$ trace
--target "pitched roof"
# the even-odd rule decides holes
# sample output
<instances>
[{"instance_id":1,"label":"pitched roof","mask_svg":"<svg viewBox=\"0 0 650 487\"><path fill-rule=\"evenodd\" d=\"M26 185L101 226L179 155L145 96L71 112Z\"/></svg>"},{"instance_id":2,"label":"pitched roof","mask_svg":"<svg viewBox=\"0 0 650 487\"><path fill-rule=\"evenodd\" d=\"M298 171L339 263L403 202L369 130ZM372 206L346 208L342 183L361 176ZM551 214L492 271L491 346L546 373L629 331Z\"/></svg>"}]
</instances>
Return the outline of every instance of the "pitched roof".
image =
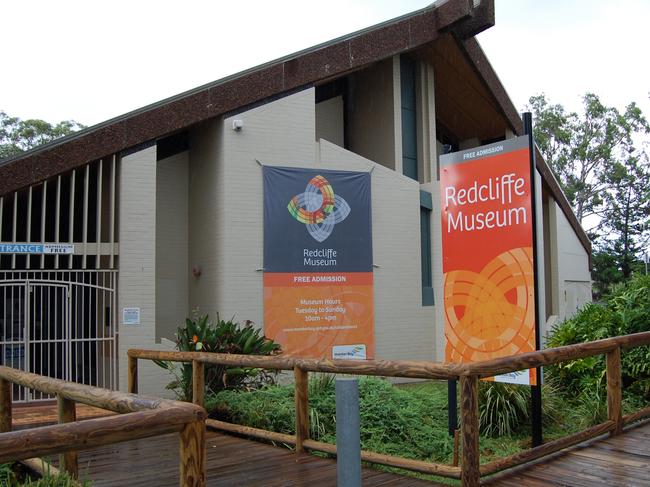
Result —
<instances>
[{"instance_id":1,"label":"pitched roof","mask_svg":"<svg viewBox=\"0 0 650 487\"><path fill-rule=\"evenodd\" d=\"M413 49L436 39L440 33L471 20L471 25L463 27L463 35L473 35L493 25L494 0L483 0L475 7L475 0L450 0L435 3L425 8L216 81L112 119L19 155L0 163L0 196L32 185L89 162L173 133L200 122L288 91L310 86L327 79L340 76L390 56Z\"/></svg>"},{"instance_id":2,"label":"pitched roof","mask_svg":"<svg viewBox=\"0 0 650 487\"><path fill-rule=\"evenodd\" d=\"M315 85L346 74L378 61L432 42L446 32L453 32L475 72L495 98L498 106L516 134L523 133L523 125L518 113L474 36L494 24L494 0L440 0L425 8L218 80L88 128L0 162L0 196L40 182L87 163L172 134L195 124L290 91ZM537 166L548 188L560 206L587 252L591 253L591 244L548 166L538 153Z\"/></svg>"}]
</instances>

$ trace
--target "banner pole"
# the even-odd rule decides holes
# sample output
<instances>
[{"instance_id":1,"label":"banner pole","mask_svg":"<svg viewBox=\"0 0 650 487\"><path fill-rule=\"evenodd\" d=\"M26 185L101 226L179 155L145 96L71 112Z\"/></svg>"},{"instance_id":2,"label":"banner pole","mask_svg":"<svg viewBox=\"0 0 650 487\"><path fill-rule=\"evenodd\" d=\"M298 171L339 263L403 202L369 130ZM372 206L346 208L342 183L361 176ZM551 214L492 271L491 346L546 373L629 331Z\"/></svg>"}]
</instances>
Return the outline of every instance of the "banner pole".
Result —
<instances>
[{"instance_id":1,"label":"banner pole","mask_svg":"<svg viewBox=\"0 0 650 487\"><path fill-rule=\"evenodd\" d=\"M539 318L541 314L539 299L539 281L537 269L538 255L537 236L538 232L537 211L537 191L541 189L536 187L536 176L535 147L533 133L532 114L528 112L523 113L524 134L528 136L530 159L531 189L531 208L533 227L533 261L535 264L533 267L535 298L535 337L536 349L540 350L541 341L540 324ZM542 380L542 369L539 367L535 369L536 384L531 387L531 413L532 435L532 446L535 447L543 444L542 421L542 396L541 392Z\"/></svg>"},{"instance_id":2,"label":"banner pole","mask_svg":"<svg viewBox=\"0 0 650 487\"><path fill-rule=\"evenodd\" d=\"M453 379L447 381L448 385L448 427L449 435L453 437L458 427L457 406L457 380Z\"/></svg>"}]
</instances>

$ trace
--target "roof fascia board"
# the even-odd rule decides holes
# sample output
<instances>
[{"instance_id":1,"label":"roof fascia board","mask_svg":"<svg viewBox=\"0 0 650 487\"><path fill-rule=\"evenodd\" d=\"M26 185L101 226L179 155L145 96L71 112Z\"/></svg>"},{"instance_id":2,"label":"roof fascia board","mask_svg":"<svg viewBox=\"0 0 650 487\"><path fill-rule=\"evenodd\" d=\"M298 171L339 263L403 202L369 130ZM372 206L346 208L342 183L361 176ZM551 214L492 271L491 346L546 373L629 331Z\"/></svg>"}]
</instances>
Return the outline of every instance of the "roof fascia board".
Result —
<instances>
[{"instance_id":1,"label":"roof fascia board","mask_svg":"<svg viewBox=\"0 0 650 487\"><path fill-rule=\"evenodd\" d=\"M219 115L299 87L312 85L322 79L339 75L402 52L408 51L437 38L440 31L470 18L475 8L473 0L451 0L439 5L432 5L420 10L236 74L107 121L0 163L0 196L43 181L68 170L139 144L162 137Z\"/></svg>"}]
</instances>

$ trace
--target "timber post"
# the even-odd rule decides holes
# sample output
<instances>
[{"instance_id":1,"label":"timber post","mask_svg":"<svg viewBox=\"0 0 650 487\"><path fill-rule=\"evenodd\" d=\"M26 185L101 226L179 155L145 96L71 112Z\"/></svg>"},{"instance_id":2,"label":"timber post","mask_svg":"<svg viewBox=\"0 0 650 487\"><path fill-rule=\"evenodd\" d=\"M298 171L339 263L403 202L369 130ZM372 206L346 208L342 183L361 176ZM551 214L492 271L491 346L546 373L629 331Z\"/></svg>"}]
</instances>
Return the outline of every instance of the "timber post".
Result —
<instances>
[{"instance_id":1,"label":"timber post","mask_svg":"<svg viewBox=\"0 0 650 487\"><path fill-rule=\"evenodd\" d=\"M294 370L295 386L295 418L296 440L296 453L301 453L305 450L303 445L304 441L309 439L309 429L310 431L309 418L308 389L308 372L295 365Z\"/></svg>"},{"instance_id":2,"label":"timber post","mask_svg":"<svg viewBox=\"0 0 650 487\"><path fill-rule=\"evenodd\" d=\"M478 376L474 375L464 375L460 377L461 399L461 425L462 447L461 478L461 485L464 487L478 487L480 482L479 441L478 391Z\"/></svg>"},{"instance_id":3,"label":"timber post","mask_svg":"<svg viewBox=\"0 0 650 487\"><path fill-rule=\"evenodd\" d=\"M59 424L72 423L76 421L76 403L60 395L57 395L58 415ZM77 479L78 476L78 453L75 451L68 451L60 455L60 463L61 469Z\"/></svg>"},{"instance_id":4,"label":"timber post","mask_svg":"<svg viewBox=\"0 0 650 487\"><path fill-rule=\"evenodd\" d=\"M10 432L12 429L12 392L13 386L11 382L3 378L0 378L0 432Z\"/></svg>"},{"instance_id":5,"label":"timber post","mask_svg":"<svg viewBox=\"0 0 650 487\"><path fill-rule=\"evenodd\" d=\"M206 452L205 445L206 427L205 420L198 420L186 424L180 432L179 436L180 440L180 487L204 487L206 482Z\"/></svg>"},{"instance_id":6,"label":"timber post","mask_svg":"<svg viewBox=\"0 0 650 487\"><path fill-rule=\"evenodd\" d=\"M202 407L204 406L205 388L205 382L204 363L197 360L192 360L192 400L195 405Z\"/></svg>"},{"instance_id":7,"label":"timber post","mask_svg":"<svg viewBox=\"0 0 650 487\"><path fill-rule=\"evenodd\" d=\"M137 394L138 392L138 358L128 355L128 392L130 393Z\"/></svg>"},{"instance_id":8,"label":"timber post","mask_svg":"<svg viewBox=\"0 0 650 487\"><path fill-rule=\"evenodd\" d=\"M614 422L614 428L611 432L612 436L620 434L623 426L622 409L621 365L621 347L617 347L606 354L607 401L608 419Z\"/></svg>"}]
</instances>

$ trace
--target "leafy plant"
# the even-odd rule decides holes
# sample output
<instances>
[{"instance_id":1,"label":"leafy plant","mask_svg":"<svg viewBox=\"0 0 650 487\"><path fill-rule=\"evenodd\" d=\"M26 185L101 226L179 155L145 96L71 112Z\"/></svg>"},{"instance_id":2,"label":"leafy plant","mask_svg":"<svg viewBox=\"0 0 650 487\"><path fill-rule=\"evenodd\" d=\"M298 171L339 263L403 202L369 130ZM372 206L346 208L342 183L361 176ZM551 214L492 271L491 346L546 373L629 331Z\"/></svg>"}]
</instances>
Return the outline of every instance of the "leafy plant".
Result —
<instances>
[{"instance_id":1,"label":"leafy plant","mask_svg":"<svg viewBox=\"0 0 650 487\"><path fill-rule=\"evenodd\" d=\"M547 343L550 348L650 330L650 276L635 276L628 282L614 286L612 293L603 304L588 304L572 318L563 322L551 331ZM579 398L584 395L583 402L605 397L605 360L603 354L583 359L561 363L547 368L549 374L568 397ZM624 392L629 395L650 399L650 347L638 347L623 352L621 361Z\"/></svg>"},{"instance_id":2,"label":"leafy plant","mask_svg":"<svg viewBox=\"0 0 650 487\"><path fill-rule=\"evenodd\" d=\"M60 472L53 474L47 471L41 476L37 478L30 477L29 470L21 464L17 463L10 463L0 464L0 487L76 487L80 485L84 487L89 487L91 484L87 480L82 482L72 477L66 472Z\"/></svg>"},{"instance_id":3,"label":"leafy plant","mask_svg":"<svg viewBox=\"0 0 650 487\"><path fill-rule=\"evenodd\" d=\"M42 477L36 480L28 479L22 484L20 484L20 487L76 487L80 485L79 481L72 477L68 473L62 472L56 475L46 474ZM90 483L86 481L81 483L82 486L89 487ZM15 487L19 487L17 483Z\"/></svg>"},{"instance_id":4,"label":"leafy plant","mask_svg":"<svg viewBox=\"0 0 650 487\"><path fill-rule=\"evenodd\" d=\"M0 485L2 487L11 485L12 482L15 482L16 478L13 468L14 464L12 463L5 463L0 465Z\"/></svg>"},{"instance_id":5,"label":"leafy plant","mask_svg":"<svg viewBox=\"0 0 650 487\"><path fill-rule=\"evenodd\" d=\"M265 337L261 330L257 328L248 320L242 325L231 319L227 321L220 319L218 315L216 323L212 323L207 314L193 319L186 319L185 326L178 329L176 346L179 351L264 355L272 355L280 352L280 345ZM207 393L214 393L226 389L254 387L274 382L274 375L257 368L228 367L223 365L205 364L205 384ZM176 378L166 387L174 391L180 400L190 400L192 396L192 365L185 363L180 366L176 363L167 361L155 361L158 365L170 371Z\"/></svg>"},{"instance_id":6,"label":"leafy plant","mask_svg":"<svg viewBox=\"0 0 650 487\"><path fill-rule=\"evenodd\" d=\"M412 387L396 387L386 380L378 378L361 378L359 382L360 398L361 442L363 449L411 458L448 460L452 452L453 439L448 435L446 428L447 422L446 389L435 390ZM250 391L222 391L206 399L206 407L213 417L227 421L289 434L295 434L295 415L294 390L292 385L276 385ZM311 438L334 444L336 437L336 406L334 381L332 376L317 375L310 379L309 392Z\"/></svg>"},{"instance_id":7,"label":"leafy plant","mask_svg":"<svg viewBox=\"0 0 650 487\"><path fill-rule=\"evenodd\" d=\"M606 395L604 388L598 383L595 388L582 391L577 400L577 410L580 426L582 429L604 422L608 418Z\"/></svg>"},{"instance_id":8,"label":"leafy plant","mask_svg":"<svg viewBox=\"0 0 650 487\"><path fill-rule=\"evenodd\" d=\"M496 437L510 435L523 423L529 420L530 404L530 388L524 386L494 382L481 382L479 386L479 428L481 433L487 436Z\"/></svg>"}]
</instances>

